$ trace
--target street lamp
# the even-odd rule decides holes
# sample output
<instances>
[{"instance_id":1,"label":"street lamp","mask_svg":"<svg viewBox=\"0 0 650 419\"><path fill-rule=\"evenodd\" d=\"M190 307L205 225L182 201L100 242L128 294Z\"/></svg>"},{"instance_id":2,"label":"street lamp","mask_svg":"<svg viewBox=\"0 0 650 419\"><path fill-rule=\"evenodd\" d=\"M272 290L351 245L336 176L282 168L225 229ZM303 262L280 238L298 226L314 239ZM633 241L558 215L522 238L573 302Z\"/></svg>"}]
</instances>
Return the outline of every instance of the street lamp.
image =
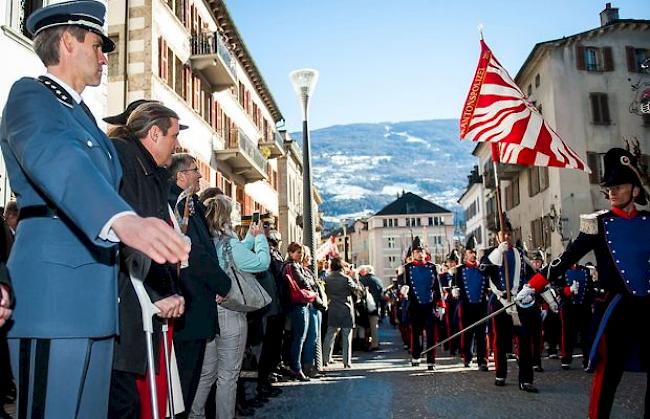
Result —
<instances>
[{"instance_id":1,"label":"street lamp","mask_svg":"<svg viewBox=\"0 0 650 419\"><path fill-rule=\"evenodd\" d=\"M303 145L302 149L303 153L303 238L304 244L310 249L312 257L312 271L317 275L315 255L314 231L312 202L311 163L311 158L309 142L308 115L309 100L312 95L318 79L318 71L311 69L300 69L292 72L288 75L300 101L303 121Z\"/></svg>"}]
</instances>

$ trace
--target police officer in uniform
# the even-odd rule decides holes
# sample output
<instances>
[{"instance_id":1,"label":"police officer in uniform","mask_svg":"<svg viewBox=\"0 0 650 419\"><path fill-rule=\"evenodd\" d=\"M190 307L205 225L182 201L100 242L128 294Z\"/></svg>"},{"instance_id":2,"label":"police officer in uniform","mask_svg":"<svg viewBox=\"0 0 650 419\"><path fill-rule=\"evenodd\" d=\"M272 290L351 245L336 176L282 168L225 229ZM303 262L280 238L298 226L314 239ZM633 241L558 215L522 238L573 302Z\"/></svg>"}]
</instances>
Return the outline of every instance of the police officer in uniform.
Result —
<instances>
[{"instance_id":1,"label":"police officer in uniform","mask_svg":"<svg viewBox=\"0 0 650 419\"><path fill-rule=\"evenodd\" d=\"M588 356L591 346L591 335L590 331L592 318L593 284L590 272L584 265L573 265L564 275L565 286L562 291L562 303L560 311L562 328L561 365L562 369L569 370L572 362L574 347L579 333L583 359L583 368L588 369Z\"/></svg>"},{"instance_id":2,"label":"police officer in uniform","mask_svg":"<svg viewBox=\"0 0 650 419\"><path fill-rule=\"evenodd\" d=\"M97 126L93 115L80 97L86 86L96 86L101 82L102 68L106 63L105 53L113 50L115 44L103 33L105 6L97 1L86 0L53 4L31 14L26 23L27 30L34 36L34 50L47 68L47 74L38 78L22 78L11 87L0 126L0 141L12 188L16 195L20 213L14 248L8 262L16 299L13 325L8 334L13 370L18 390L17 418L98 418L106 416L114 337L117 332L117 245L120 241L159 262L177 262L188 257L189 247L164 221L137 216L117 192L122 172L114 147Z\"/></svg>"},{"instance_id":3,"label":"police officer in uniform","mask_svg":"<svg viewBox=\"0 0 650 419\"><path fill-rule=\"evenodd\" d=\"M601 184L610 202L612 208L581 217L580 233L561 256L552 262L548 274L546 269L536 275L530 280L529 287L538 292L549 280L563 284L565 272L592 250L595 254L599 284L607 293L608 304L598 327L590 355L589 369L595 371L591 393L589 415L592 419L609 417L617 387L625 370L643 371L650 375L650 332L645 324L650 317L650 239L650 212L636 209L635 204L647 205L647 196L643 186L642 177L635 155L621 148L612 148L604 156L605 169ZM650 415L650 386L647 386L645 397L645 416Z\"/></svg>"},{"instance_id":4,"label":"police officer in uniform","mask_svg":"<svg viewBox=\"0 0 650 419\"><path fill-rule=\"evenodd\" d=\"M534 298L522 295L519 301L522 305L518 304L492 318L493 336L493 347L496 374L495 385L504 387L507 373L507 355L512 344L513 337L517 337L519 362L519 388L523 391L535 393L539 391L533 384L533 357L532 348L533 336L541 320L539 311L535 304ZM526 263L523 250L513 246L512 229L511 224L506 221L501 242L496 248L488 249L481 261L489 278L489 285L492 292L489 303L490 314L494 312L515 300L518 293L535 271ZM507 278L504 266L507 262L508 272Z\"/></svg>"},{"instance_id":5,"label":"police officer in uniform","mask_svg":"<svg viewBox=\"0 0 650 419\"><path fill-rule=\"evenodd\" d=\"M436 341L436 327L440 325L440 321L445 312L441 301L440 286L436 268L434 264L425 261L425 253L418 236L412 243L412 261L405 265L402 286L407 285L403 289L407 291L409 320L411 327L411 342L412 366L419 366L422 349L421 338L424 331L427 347L433 346ZM435 354L433 350L427 353L428 370L434 370L435 362Z\"/></svg>"},{"instance_id":6,"label":"police officer in uniform","mask_svg":"<svg viewBox=\"0 0 650 419\"><path fill-rule=\"evenodd\" d=\"M465 249L464 264L457 267L451 294L459 301L460 328L463 328L483 318L487 312L487 278L480 269L477 260L476 251L471 248ZM473 343L476 350L478 367L480 371L488 371L486 351L486 325L482 325L463 333L461 346L463 353L464 367L469 367L473 357Z\"/></svg>"}]
</instances>

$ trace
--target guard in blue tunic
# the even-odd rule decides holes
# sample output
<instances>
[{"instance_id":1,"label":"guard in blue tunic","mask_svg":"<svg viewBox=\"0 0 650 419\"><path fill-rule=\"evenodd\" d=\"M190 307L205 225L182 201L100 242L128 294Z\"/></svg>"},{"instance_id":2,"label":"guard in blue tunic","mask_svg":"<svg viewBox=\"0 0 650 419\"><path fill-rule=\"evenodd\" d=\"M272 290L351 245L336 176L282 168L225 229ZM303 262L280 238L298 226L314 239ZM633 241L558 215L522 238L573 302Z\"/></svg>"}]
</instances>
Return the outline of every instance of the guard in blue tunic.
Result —
<instances>
[{"instance_id":1,"label":"guard in blue tunic","mask_svg":"<svg viewBox=\"0 0 650 419\"><path fill-rule=\"evenodd\" d=\"M457 267L459 263L459 258L455 250L448 255L446 262L446 266L447 270L439 275L439 278L442 288L445 311L443 322L443 327L439 328L444 331L444 338L442 332L440 338L442 339L456 334L459 330L460 319L459 316L459 304L458 297L454 296L451 292ZM446 345L451 356L456 356L461 351L461 337L450 340Z\"/></svg>"},{"instance_id":2,"label":"guard in blue tunic","mask_svg":"<svg viewBox=\"0 0 650 419\"><path fill-rule=\"evenodd\" d=\"M551 263L550 272L545 269L530 280L529 287L538 292L549 280L566 286L564 273L590 251L595 253L599 286L606 290L608 304L599 325L590 354L589 369L595 371L591 393L589 415L592 419L609 417L617 387L625 370L650 372L650 330L647 325L650 314L650 226L650 212L636 210L635 204L646 205L647 201L640 170L635 155L621 148L613 148L604 155L605 172L601 183L611 204L611 209L581 217L580 233L561 256ZM645 418L650 414L650 385L645 393Z\"/></svg>"},{"instance_id":3,"label":"guard in blue tunic","mask_svg":"<svg viewBox=\"0 0 650 419\"><path fill-rule=\"evenodd\" d=\"M580 337L580 341L583 357L583 368L587 370L589 354L592 342L591 334L592 314L592 305L594 292L593 281L589 269L581 265L575 265L564 273L564 286L562 293L562 302L560 310L562 329L561 352L561 367L565 370L570 369L575 345L578 334Z\"/></svg>"},{"instance_id":4,"label":"guard in blue tunic","mask_svg":"<svg viewBox=\"0 0 650 419\"><path fill-rule=\"evenodd\" d=\"M421 337L424 331L426 337L426 344L428 348L433 346L436 342L437 327L439 327L444 311L442 307L441 290L435 265L425 261L425 253L418 237L416 237L411 248L413 260L405 265L402 286L406 285L408 289L408 312L411 329L411 342L412 366L419 366L422 349ZM427 352L428 370L434 370L435 364L435 355L434 350Z\"/></svg>"},{"instance_id":5,"label":"guard in blue tunic","mask_svg":"<svg viewBox=\"0 0 650 419\"><path fill-rule=\"evenodd\" d=\"M47 74L38 78L22 78L11 87L0 125L0 141L12 189L16 193L20 219L8 265L15 296L14 322L8 334L14 376L17 381L17 418L106 418L114 338L117 332L117 245L120 241L161 263L167 261L174 263L188 256L189 247L164 221L138 217L117 192L122 172L114 147L98 127L81 94L86 86L99 86L106 59L105 53L113 50L114 44L103 31L105 7L101 2L87 0L59 3L37 10L27 20L26 27L34 37L34 50L47 68Z\"/></svg>"},{"instance_id":6,"label":"guard in blue tunic","mask_svg":"<svg viewBox=\"0 0 650 419\"><path fill-rule=\"evenodd\" d=\"M533 364L533 335L539 331L541 320L541 314L532 297L532 302L521 306L517 305L510 308L492 318L493 348L495 365L495 386L505 386L508 367L507 362L507 353L511 351L513 338L517 338L518 348L519 374L519 388L523 391L534 393L539 392L533 384L534 373ZM489 311L492 313L515 301L515 297L528 281L534 273L533 269L526 261L523 250L513 245L512 226L507 221L504 226L505 233L500 244L495 248L487 250L481 261L485 272L489 278L489 284L492 294L489 301ZM522 298L521 301L529 301L531 298ZM508 267L506 276L506 262Z\"/></svg>"},{"instance_id":7,"label":"guard in blue tunic","mask_svg":"<svg viewBox=\"0 0 650 419\"><path fill-rule=\"evenodd\" d=\"M487 286L488 280L485 274L481 271L477 261L476 251L471 248L467 248L464 255L464 264L457 267L453 287L451 292L459 301L460 329L472 324L481 319L487 314ZM484 324L463 333L461 346L463 354L464 366L469 368L473 357L473 346L476 351L477 362L479 371L488 371L486 351L486 328Z\"/></svg>"}]
</instances>

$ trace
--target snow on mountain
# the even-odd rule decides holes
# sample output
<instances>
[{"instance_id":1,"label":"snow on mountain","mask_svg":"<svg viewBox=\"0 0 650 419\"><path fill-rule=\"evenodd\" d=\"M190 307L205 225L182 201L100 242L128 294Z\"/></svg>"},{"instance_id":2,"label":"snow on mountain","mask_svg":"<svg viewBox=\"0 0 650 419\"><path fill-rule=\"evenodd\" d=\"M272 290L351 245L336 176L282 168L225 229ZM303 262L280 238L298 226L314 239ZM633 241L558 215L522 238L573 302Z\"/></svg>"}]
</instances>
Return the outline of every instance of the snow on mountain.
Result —
<instances>
[{"instance_id":1,"label":"snow on mountain","mask_svg":"<svg viewBox=\"0 0 650 419\"><path fill-rule=\"evenodd\" d=\"M410 191L451 210L458 210L457 200L466 186L467 176L476 162L470 151L475 147L470 141L459 141L458 120L431 120L388 123L339 125L311 131L312 162L314 182L325 201L320 208L324 213L328 222L335 222L342 219L351 219L377 212L403 191ZM291 134L300 144L301 132Z\"/></svg>"}]
</instances>

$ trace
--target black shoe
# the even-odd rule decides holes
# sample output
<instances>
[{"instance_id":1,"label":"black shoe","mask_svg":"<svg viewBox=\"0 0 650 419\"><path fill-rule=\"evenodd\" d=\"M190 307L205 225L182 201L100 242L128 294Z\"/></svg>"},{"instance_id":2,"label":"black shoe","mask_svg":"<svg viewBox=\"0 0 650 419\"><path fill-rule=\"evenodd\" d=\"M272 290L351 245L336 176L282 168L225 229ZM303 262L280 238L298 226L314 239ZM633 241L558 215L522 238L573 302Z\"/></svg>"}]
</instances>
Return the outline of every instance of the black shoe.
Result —
<instances>
[{"instance_id":1,"label":"black shoe","mask_svg":"<svg viewBox=\"0 0 650 419\"><path fill-rule=\"evenodd\" d=\"M501 387L505 386L506 382L505 383L505 378L496 378L495 381L495 386L497 386Z\"/></svg>"},{"instance_id":2,"label":"black shoe","mask_svg":"<svg viewBox=\"0 0 650 419\"><path fill-rule=\"evenodd\" d=\"M255 412L256 411L252 408L243 406L237 403L236 408L236 416L239 417L250 417L254 416Z\"/></svg>"},{"instance_id":3,"label":"black shoe","mask_svg":"<svg viewBox=\"0 0 650 419\"><path fill-rule=\"evenodd\" d=\"M257 395L263 397L267 398L271 398L276 397L282 394L282 390L278 388L275 388L269 385L261 387L258 387L257 391Z\"/></svg>"},{"instance_id":4,"label":"black shoe","mask_svg":"<svg viewBox=\"0 0 650 419\"><path fill-rule=\"evenodd\" d=\"M481 364L483 365L479 365L478 369L480 370L478 371L484 372L488 372L489 370L488 366Z\"/></svg>"},{"instance_id":5,"label":"black shoe","mask_svg":"<svg viewBox=\"0 0 650 419\"><path fill-rule=\"evenodd\" d=\"M531 393L538 393L539 391L533 384L527 383L519 383L519 386L520 390Z\"/></svg>"},{"instance_id":6,"label":"black shoe","mask_svg":"<svg viewBox=\"0 0 650 419\"><path fill-rule=\"evenodd\" d=\"M544 368L540 365L536 365L538 366L534 366L533 368L535 372L544 372Z\"/></svg>"},{"instance_id":7,"label":"black shoe","mask_svg":"<svg viewBox=\"0 0 650 419\"><path fill-rule=\"evenodd\" d=\"M310 381L310 378L305 375L301 370L300 372L294 373L293 374L293 379L299 381L303 382L307 382Z\"/></svg>"},{"instance_id":8,"label":"black shoe","mask_svg":"<svg viewBox=\"0 0 650 419\"><path fill-rule=\"evenodd\" d=\"M557 353L550 353L548 356L549 359L559 359L559 357Z\"/></svg>"},{"instance_id":9,"label":"black shoe","mask_svg":"<svg viewBox=\"0 0 650 419\"><path fill-rule=\"evenodd\" d=\"M570 364L564 364L564 362L561 366L562 370L570 370Z\"/></svg>"},{"instance_id":10,"label":"black shoe","mask_svg":"<svg viewBox=\"0 0 650 419\"><path fill-rule=\"evenodd\" d=\"M427 367L428 371L435 371L436 369L435 364L431 363L428 363Z\"/></svg>"},{"instance_id":11,"label":"black shoe","mask_svg":"<svg viewBox=\"0 0 650 419\"><path fill-rule=\"evenodd\" d=\"M464 364L464 368L468 368L470 367L470 363L469 362L465 362Z\"/></svg>"}]
</instances>

